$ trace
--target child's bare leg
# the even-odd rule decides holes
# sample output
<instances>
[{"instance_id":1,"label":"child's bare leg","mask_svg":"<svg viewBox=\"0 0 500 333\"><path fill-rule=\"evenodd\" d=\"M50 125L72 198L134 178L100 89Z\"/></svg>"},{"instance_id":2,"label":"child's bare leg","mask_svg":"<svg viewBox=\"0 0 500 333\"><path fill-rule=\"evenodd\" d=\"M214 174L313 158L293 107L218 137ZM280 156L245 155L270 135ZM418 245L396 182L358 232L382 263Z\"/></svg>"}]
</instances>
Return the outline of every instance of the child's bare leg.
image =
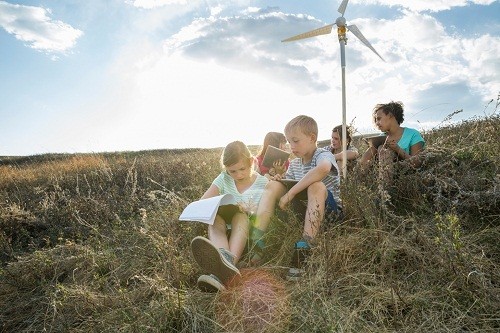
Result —
<instances>
[{"instance_id":1,"label":"child's bare leg","mask_svg":"<svg viewBox=\"0 0 500 333\"><path fill-rule=\"evenodd\" d=\"M229 251L229 243L227 237L226 230L226 222L218 215L217 215L213 225L208 225L208 237L214 246L218 248L223 248Z\"/></svg>"},{"instance_id":2,"label":"child's bare leg","mask_svg":"<svg viewBox=\"0 0 500 333\"><path fill-rule=\"evenodd\" d=\"M278 199L285 194L286 189L284 185L277 181L272 181L267 184L260 201L257 211L254 227L260 230L265 231L270 223L271 218L274 213L275 206Z\"/></svg>"},{"instance_id":3,"label":"child's bare leg","mask_svg":"<svg viewBox=\"0 0 500 333\"><path fill-rule=\"evenodd\" d=\"M316 236L318 232L325 213L325 203L327 196L327 190L325 185L321 182L317 182L310 185L307 190L308 197L307 208L305 219L303 235L304 239L309 242Z\"/></svg>"},{"instance_id":4,"label":"child's bare leg","mask_svg":"<svg viewBox=\"0 0 500 333\"><path fill-rule=\"evenodd\" d=\"M284 185L277 181L272 181L267 184L258 206L256 217L250 231L249 237L251 242L250 249L253 253L250 260L250 265L258 265L262 259L265 246L263 238L264 234L268 227L272 216L274 213L275 206L278 199L282 197L285 193L286 189Z\"/></svg>"},{"instance_id":5,"label":"child's bare leg","mask_svg":"<svg viewBox=\"0 0 500 333\"><path fill-rule=\"evenodd\" d=\"M245 245L248 238L249 226L248 216L243 213L238 213L233 216L232 222L231 235L229 241L229 250L234 256L234 265L238 262L244 250Z\"/></svg>"}]
</instances>

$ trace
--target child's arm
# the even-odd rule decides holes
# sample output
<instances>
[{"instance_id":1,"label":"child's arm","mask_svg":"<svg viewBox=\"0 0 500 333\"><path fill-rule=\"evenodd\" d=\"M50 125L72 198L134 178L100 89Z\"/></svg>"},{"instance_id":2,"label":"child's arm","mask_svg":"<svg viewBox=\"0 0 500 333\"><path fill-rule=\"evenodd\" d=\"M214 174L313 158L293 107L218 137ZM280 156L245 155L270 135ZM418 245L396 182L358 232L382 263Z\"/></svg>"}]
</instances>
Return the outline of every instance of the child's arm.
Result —
<instances>
[{"instance_id":1,"label":"child's arm","mask_svg":"<svg viewBox=\"0 0 500 333\"><path fill-rule=\"evenodd\" d=\"M423 146L422 142L418 142L412 146L410 148L410 154L406 153L395 141L392 141L387 144L388 148L392 149L397 155L400 159L405 160L410 160L411 165L415 167L419 167L421 162L419 158L412 158L417 155L423 150Z\"/></svg>"},{"instance_id":2,"label":"child's arm","mask_svg":"<svg viewBox=\"0 0 500 333\"><path fill-rule=\"evenodd\" d=\"M219 189L216 185L212 184L203 195L200 199L204 199L214 197L220 195L220 193Z\"/></svg>"},{"instance_id":3,"label":"child's arm","mask_svg":"<svg viewBox=\"0 0 500 333\"><path fill-rule=\"evenodd\" d=\"M346 152L346 157L348 161L351 160L356 159L359 155L358 151L351 150L347 149ZM336 161L342 161L343 156L343 152L339 152L341 153L334 154Z\"/></svg>"},{"instance_id":4,"label":"child's arm","mask_svg":"<svg viewBox=\"0 0 500 333\"><path fill-rule=\"evenodd\" d=\"M325 176L327 176L333 166L328 160L320 160L316 166L308 172L306 174L299 182L292 187L290 189L279 201L279 205L281 209L284 209L289 202L299 193L303 190L307 189L310 185L316 182L322 181Z\"/></svg>"},{"instance_id":5,"label":"child's arm","mask_svg":"<svg viewBox=\"0 0 500 333\"><path fill-rule=\"evenodd\" d=\"M423 151L423 146L422 142L419 142L410 147L410 156L409 160L413 167L417 168L421 166L422 161L418 156L421 151Z\"/></svg>"}]
</instances>

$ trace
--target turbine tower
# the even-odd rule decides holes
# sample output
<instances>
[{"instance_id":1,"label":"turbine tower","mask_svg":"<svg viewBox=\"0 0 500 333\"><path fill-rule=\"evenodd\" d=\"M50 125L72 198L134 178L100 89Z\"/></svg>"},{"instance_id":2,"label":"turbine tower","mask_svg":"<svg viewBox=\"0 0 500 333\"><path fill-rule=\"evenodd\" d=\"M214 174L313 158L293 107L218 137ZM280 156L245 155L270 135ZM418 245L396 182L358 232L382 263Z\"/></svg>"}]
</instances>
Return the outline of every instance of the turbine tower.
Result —
<instances>
[{"instance_id":1,"label":"turbine tower","mask_svg":"<svg viewBox=\"0 0 500 333\"><path fill-rule=\"evenodd\" d=\"M307 32L282 40L282 42L289 42L331 33L333 26L336 25L340 46L342 81L342 170L345 179L347 175L347 159L346 152L347 144L346 139L347 135L346 122L346 103L345 80L345 69L346 65L345 56L345 46L347 42L346 32L349 31L353 33L363 44L369 48L381 59L385 61L355 25L346 25L346 19L343 17L349 0L343 0L338 9L341 16L336 19L335 23L330 24L320 28Z\"/></svg>"}]
</instances>

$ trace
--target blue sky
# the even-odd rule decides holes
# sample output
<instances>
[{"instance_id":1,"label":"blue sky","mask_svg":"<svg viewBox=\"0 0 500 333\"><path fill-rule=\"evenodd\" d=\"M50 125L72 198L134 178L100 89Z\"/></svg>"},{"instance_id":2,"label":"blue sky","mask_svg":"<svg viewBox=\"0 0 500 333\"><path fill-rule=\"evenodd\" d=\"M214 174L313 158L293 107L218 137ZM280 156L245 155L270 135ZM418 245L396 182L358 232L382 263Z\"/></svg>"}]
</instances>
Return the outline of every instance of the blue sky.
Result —
<instances>
[{"instance_id":1,"label":"blue sky","mask_svg":"<svg viewBox=\"0 0 500 333\"><path fill-rule=\"evenodd\" d=\"M248 144L260 144L268 131L282 131L287 121L299 114L306 114L315 118L319 125L319 139L328 139L331 128L342 122L340 51L335 29L328 35L282 44L282 39L335 22L340 1L281 0L277 1L118 0L40 1L0 1L0 156L58 153L121 151L197 147L221 147L231 141L240 140ZM425 131L442 125L446 116L459 109L464 110L452 118L451 123L494 112L500 89L500 2L491 0L350 0L345 15L348 24L355 24L387 62L382 61L348 31L346 76L347 120L361 133L373 133L371 110L375 104L398 99L405 104L405 125Z\"/></svg>"}]
</instances>

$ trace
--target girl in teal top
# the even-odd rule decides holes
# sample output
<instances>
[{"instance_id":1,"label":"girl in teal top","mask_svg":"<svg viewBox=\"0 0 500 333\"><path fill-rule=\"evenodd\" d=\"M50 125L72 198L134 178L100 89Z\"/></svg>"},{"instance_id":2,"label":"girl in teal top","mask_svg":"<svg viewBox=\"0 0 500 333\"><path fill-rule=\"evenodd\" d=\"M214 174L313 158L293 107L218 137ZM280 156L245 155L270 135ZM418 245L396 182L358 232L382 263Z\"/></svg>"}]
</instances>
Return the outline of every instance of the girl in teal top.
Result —
<instances>
[{"instance_id":1,"label":"girl in teal top","mask_svg":"<svg viewBox=\"0 0 500 333\"><path fill-rule=\"evenodd\" d=\"M406 160L414 167L419 167L421 162L417 155L424 149L425 141L419 132L416 129L400 126L404 119L403 102L391 102L386 104L377 104L373 110L373 119L376 126L387 135L385 143L377 148L372 146L365 152L361 159L361 166L367 166L374 157L378 157L379 163L380 177L389 185L392 181L393 168L394 162Z\"/></svg>"},{"instance_id":2,"label":"girl in teal top","mask_svg":"<svg viewBox=\"0 0 500 333\"><path fill-rule=\"evenodd\" d=\"M377 104L373 110L373 119L376 125L381 131L386 133L387 137L385 143L377 148L371 146L365 153L362 158L361 163L366 164L374 157L378 154L386 151L393 152L397 160L407 160L411 159L413 165L417 167L421 164L418 158L412 158L421 152L425 145L425 141L419 132L414 129L400 126L404 119L403 102L391 102L386 104Z\"/></svg>"}]
</instances>

